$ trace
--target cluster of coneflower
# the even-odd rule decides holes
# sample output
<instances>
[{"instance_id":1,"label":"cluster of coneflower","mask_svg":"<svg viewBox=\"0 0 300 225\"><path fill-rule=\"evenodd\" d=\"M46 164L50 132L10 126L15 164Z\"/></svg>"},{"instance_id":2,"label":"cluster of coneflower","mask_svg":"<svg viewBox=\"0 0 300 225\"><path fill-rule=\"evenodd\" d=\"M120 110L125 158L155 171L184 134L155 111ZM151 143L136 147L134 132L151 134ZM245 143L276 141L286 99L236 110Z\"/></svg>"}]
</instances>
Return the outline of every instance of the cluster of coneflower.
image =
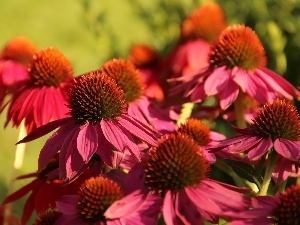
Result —
<instances>
[{"instance_id":1,"label":"cluster of coneflower","mask_svg":"<svg viewBox=\"0 0 300 225\"><path fill-rule=\"evenodd\" d=\"M227 25L224 13L221 7L215 3L207 3L195 10L182 22L180 40L169 55L161 56L157 50L150 46L138 44L132 47L127 58L110 59L96 70L80 75L74 74L71 63L58 49L49 47L38 50L25 36L11 39L2 50L0 57L0 110L6 109L7 114L6 127L10 122L13 127L25 127L27 134L17 144L29 142L48 134L52 134L41 148L37 162L38 172L17 177L18 179L33 178L29 184L5 197L0 209L4 211L6 206L29 193L20 220L4 214L3 219L8 224L27 224L34 211L38 215L33 225L48 224L150 225L161 224L168 225L218 223L237 225L264 224L300 224L300 185L289 178L299 176L298 169L300 161L300 118L294 104L300 97L298 90L281 76L266 67L267 62L264 48L257 35L251 28L241 24ZM223 120L231 124L236 135L231 137L211 130L214 120ZM233 177L232 182L224 183L213 177L213 166Z\"/></svg>"}]
</instances>

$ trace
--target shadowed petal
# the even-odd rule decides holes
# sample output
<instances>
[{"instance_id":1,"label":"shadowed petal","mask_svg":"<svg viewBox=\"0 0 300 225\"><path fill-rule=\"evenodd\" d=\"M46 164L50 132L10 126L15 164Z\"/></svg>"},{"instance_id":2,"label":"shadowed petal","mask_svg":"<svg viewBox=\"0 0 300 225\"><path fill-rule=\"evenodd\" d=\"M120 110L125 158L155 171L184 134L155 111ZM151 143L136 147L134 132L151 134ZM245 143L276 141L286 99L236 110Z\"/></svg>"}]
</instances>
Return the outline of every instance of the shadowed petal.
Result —
<instances>
[{"instance_id":1,"label":"shadowed petal","mask_svg":"<svg viewBox=\"0 0 300 225\"><path fill-rule=\"evenodd\" d=\"M223 85L230 79L230 75L228 71L226 71L226 69L225 65L214 70L207 78L204 85L204 89L207 95L214 95L218 94L220 90L223 90L226 86Z\"/></svg>"},{"instance_id":2,"label":"shadowed petal","mask_svg":"<svg viewBox=\"0 0 300 225\"><path fill-rule=\"evenodd\" d=\"M162 211L165 223L169 225L179 225L179 224L176 220L176 215L173 203L172 194L170 191L166 191L168 192L165 194L163 205Z\"/></svg>"},{"instance_id":3,"label":"shadowed petal","mask_svg":"<svg viewBox=\"0 0 300 225\"><path fill-rule=\"evenodd\" d=\"M103 133L107 140L116 147L116 149L120 150L120 151L124 152L125 148L127 148L139 159L141 158L140 153L140 152L131 135L128 131L117 123L118 122L107 120L102 120L100 123Z\"/></svg>"},{"instance_id":4,"label":"shadowed petal","mask_svg":"<svg viewBox=\"0 0 300 225\"><path fill-rule=\"evenodd\" d=\"M98 146L98 135L94 125L90 124L91 123L86 123L86 124L80 127L80 131L77 138L77 147L78 151L82 157L84 161L89 161L93 155L96 151Z\"/></svg>"},{"instance_id":5,"label":"shadowed petal","mask_svg":"<svg viewBox=\"0 0 300 225\"><path fill-rule=\"evenodd\" d=\"M265 83L266 82L262 80L256 75L257 70L255 70L254 73L250 72L249 74L248 72L248 80L247 87L246 91L250 96L258 101L263 104L269 101L267 93L268 93L268 89Z\"/></svg>"},{"instance_id":6,"label":"shadowed petal","mask_svg":"<svg viewBox=\"0 0 300 225\"><path fill-rule=\"evenodd\" d=\"M69 123L67 122L73 123L72 120L74 120L70 117L66 118L65 118L57 120L50 122L47 124L37 128L31 132L24 138L18 142L17 143L17 144L29 142L36 139L41 137L49 133L59 127L63 125Z\"/></svg>"},{"instance_id":7,"label":"shadowed petal","mask_svg":"<svg viewBox=\"0 0 300 225\"><path fill-rule=\"evenodd\" d=\"M299 158L300 154L300 150L299 145L298 145L293 142L283 138L279 138L281 139L276 139L274 143L274 148L278 153L284 157L293 161L297 161Z\"/></svg>"},{"instance_id":8,"label":"shadowed petal","mask_svg":"<svg viewBox=\"0 0 300 225\"><path fill-rule=\"evenodd\" d=\"M219 96L220 104L221 109L226 109L235 101L237 97L239 92L239 88L238 87L233 81L229 79L227 83L226 81L226 87L219 92Z\"/></svg>"},{"instance_id":9,"label":"shadowed petal","mask_svg":"<svg viewBox=\"0 0 300 225\"><path fill-rule=\"evenodd\" d=\"M69 215L69 216L73 215L77 215L78 213L77 205L78 203L78 196L76 195L64 195L60 200L56 202L56 205L60 212L61 212L65 215Z\"/></svg>"},{"instance_id":10,"label":"shadowed petal","mask_svg":"<svg viewBox=\"0 0 300 225\"><path fill-rule=\"evenodd\" d=\"M271 138L258 138L257 136L257 145L251 150L250 150L248 154L248 158L252 160L257 160L261 158L266 152L272 148L273 144Z\"/></svg>"},{"instance_id":11,"label":"shadowed petal","mask_svg":"<svg viewBox=\"0 0 300 225\"><path fill-rule=\"evenodd\" d=\"M276 163L273 171L272 176L273 179L276 184L279 184L285 180L286 180L293 170L293 163L289 160L285 158L281 157L279 157Z\"/></svg>"}]
</instances>

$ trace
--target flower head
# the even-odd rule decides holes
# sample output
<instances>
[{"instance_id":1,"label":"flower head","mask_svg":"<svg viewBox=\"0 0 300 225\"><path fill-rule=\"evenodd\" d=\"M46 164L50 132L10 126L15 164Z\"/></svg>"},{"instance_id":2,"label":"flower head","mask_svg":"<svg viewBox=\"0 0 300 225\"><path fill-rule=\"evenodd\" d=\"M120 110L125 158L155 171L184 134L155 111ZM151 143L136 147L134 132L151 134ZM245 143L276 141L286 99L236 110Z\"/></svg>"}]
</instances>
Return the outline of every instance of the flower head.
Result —
<instances>
[{"instance_id":1,"label":"flower head","mask_svg":"<svg viewBox=\"0 0 300 225\"><path fill-rule=\"evenodd\" d=\"M250 161L256 161L262 158L270 149L274 149L278 154L277 158L278 162L277 162L273 173L273 177L277 183L286 179L288 175L292 172L292 165L294 164L298 165L300 158L300 118L294 105L291 103L285 100L276 99L276 100L265 105L257 114L254 118L249 128L241 129L234 128L240 135L227 139L211 149L220 150L231 153L239 153L243 152L247 153L247 156Z\"/></svg>"},{"instance_id":2,"label":"flower head","mask_svg":"<svg viewBox=\"0 0 300 225\"><path fill-rule=\"evenodd\" d=\"M19 126L22 120L24 119L27 130L29 132L35 128L45 124L52 119L59 119L66 116L67 110L65 96L65 90L66 86L73 76L72 71L72 67L70 63L66 58L59 50L50 47L43 49L35 54L32 60L28 66L29 79L22 83L18 90L13 93L11 103L7 113L6 126L11 120L13 126Z\"/></svg>"},{"instance_id":3,"label":"flower head","mask_svg":"<svg viewBox=\"0 0 300 225\"><path fill-rule=\"evenodd\" d=\"M129 150L138 161L140 158L140 152L133 138L133 136L149 144L154 144L156 138L159 134L141 122L126 113L127 106L124 94L111 77L99 70L85 74L71 82L68 89L67 106L69 109L69 117L51 122L33 131L19 143L31 141L46 134L59 127L60 127L47 141L40 153L39 158L39 170L43 169L51 158L60 150L60 178L74 179L89 163L92 158L98 155L105 164L110 167L114 167L118 166L122 159L122 155L125 149Z\"/></svg>"},{"instance_id":4,"label":"flower head","mask_svg":"<svg viewBox=\"0 0 300 225\"><path fill-rule=\"evenodd\" d=\"M2 106L3 101L6 95L12 93L16 89L16 85L21 81L28 79L28 73L26 67L31 60L33 55L37 50L33 43L27 38L22 36L18 36L10 40L4 47L0 53L0 90L1 88L0 95L0 108Z\"/></svg>"},{"instance_id":5,"label":"flower head","mask_svg":"<svg viewBox=\"0 0 300 225\"><path fill-rule=\"evenodd\" d=\"M216 3L212 2L204 4L199 7L186 18L183 22L181 28L181 35L184 40L202 39L208 42L213 42L226 26L226 20L223 9Z\"/></svg>"},{"instance_id":6,"label":"flower head","mask_svg":"<svg viewBox=\"0 0 300 225\"><path fill-rule=\"evenodd\" d=\"M262 104L275 100L277 97L291 100L299 94L296 88L276 73L266 68L266 58L264 49L256 33L246 26L242 25L233 25L224 29L212 46L209 55L209 66L184 77L172 80L183 82L170 91L174 94L184 91L184 97L190 96L192 101L198 102L204 100L208 96L217 96L221 109L225 110L237 99L239 92L245 93L257 101Z\"/></svg>"},{"instance_id":7,"label":"flower head","mask_svg":"<svg viewBox=\"0 0 300 225\"><path fill-rule=\"evenodd\" d=\"M130 103L135 101L141 97L143 92L143 85L141 77L141 75L134 65L134 64L127 60L119 59L114 59L105 63L101 69L101 71L102 71L112 78L123 91L127 102Z\"/></svg>"},{"instance_id":8,"label":"flower head","mask_svg":"<svg viewBox=\"0 0 300 225\"><path fill-rule=\"evenodd\" d=\"M152 225L156 224L158 212L156 214L148 207L158 201L158 198L151 198L146 199L147 197L137 192L133 193L130 195L125 196L125 190L116 182L107 178L101 177L94 177L96 178L91 178L82 184L77 195L71 195L65 196L57 202L58 208L63 214L56 223L69 225L74 224L104 224L108 225L121 224L131 224L133 220L138 224L147 224ZM148 202L147 204L142 204L141 200L144 200Z\"/></svg>"},{"instance_id":9,"label":"flower head","mask_svg":"<svg viewBox=\"0 0 300 225\"><path fill-rule=\"evenodd\" d=\"M203 224L204 219L213 222L217 222L220 217L224 217L228 214L242 210L247 208L249 202L241 195L242 190L226 184L219 183L208 178L209 169L209 163L195 141L185 134L178 133L176 134L167 134L161 137L153 147L144 161L137 165L129 172L127 180L127 186L128 190L140 189L147 193L151 196L156 195L160 196L163 200L162 213L166 224Z\"/></svg>"},{"instance_id":10,"label":"flower head","mask_svg":"<svg viewBox=\"0 0 300 225\"><path fill-rule=\"evenodd\" d=\"M155 64L159 62L160 58L160 56L156 49L144 44L137 44L131 47L128 58L128 60L132 62L136 67L140 69L143 68L148 67L155 66Z\"/></svg>"}]
</instances>

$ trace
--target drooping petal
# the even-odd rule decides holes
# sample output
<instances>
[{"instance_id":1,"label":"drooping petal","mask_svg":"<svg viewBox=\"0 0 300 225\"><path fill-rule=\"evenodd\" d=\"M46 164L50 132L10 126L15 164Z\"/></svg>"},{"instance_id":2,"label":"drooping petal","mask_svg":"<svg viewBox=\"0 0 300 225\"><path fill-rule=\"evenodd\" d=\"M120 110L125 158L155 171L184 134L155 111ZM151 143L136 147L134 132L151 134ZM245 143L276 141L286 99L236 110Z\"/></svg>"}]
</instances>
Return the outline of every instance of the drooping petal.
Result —
<instances>
[{"instance_id":1,"label":"drooping petal","mask_svg":"<svg viewBox=\"0 0 300 225\"><path fill-rule=\"evenodd\" d=\"M219 92L219 97L220 105L221 109L225 110L226 109L235 101L239 93L239 89L237 85L231 80L228 80L224 89Z\"/></svg>"},{"instance_id":2,"label":"drooping petal","mask_svg":"<svg viewBox=\"0 0 300 225\"><path fill-rule=\"evenodd\" d=\"M29 142L36 139L41 137L49 133L59 127L63 125L68 123L69 121L71 124L72 118L70 117L66 118L65 118L57 120L50 122L47 124L40 127L39 127L31 132L24 138L18 142L17 143L17 144Z\"/></svg>"},{"instance_id":3,"label":"drooping petal","mask_svg":"<svg viewBox=\"0 0 300 225\"><path fill-rule=\"evenodd\" d=\"M205 93L209 96L218 94L219 92L225 88L224 83L228 83L227 82L230 78L230 72L228 71L226 71L226 67L224 66L216 69L208 76L205 82L204 87Z\"/></svg>"},{"instance_id":4,"label":"drooping petal","mask_svg":"<svg viewBox=\"0 0 300 225\"><path fill-rule=\"evenodd\" d=\"M78 151L82 157L84 161L89 161L93 155L96 151L98 146L98 135L94 125L90 124L91 123L86 123L86 124L80 127L80 131L77 138L77 147Z\"/></svg>"},{"instance_id":5,"label":"drooping petal","mask_svg":"<svg viewBox=\"0 0 300 225\"><path fill-rule=\"evenodd\" d=\"M176 220L176 215L175 211L172 197L172 193L170 191L166 191L168 192L165 194L163 205L162 211L165 223L169 225L180 225Z\"/></svg>"},{"instance_id":6,"label":"drooping petal","mask_svg":"<svg viewBox=\"0 0 300 225\"><path fill-rule=\"evenodd\" d=\"M280 139L276 139L274 143L274 149L282 156L293 161L297 161L299 159L300 155L300 146L295 143L294 142L283 138L278 138Z\"/></svg>"},{"instance_id":7,"label":"drooping petal","mask_svg":"<svg viewBox=\"0 0 300 225\"><path fill-rule=\"evenodd\" d=\"M129 131L135 136L148 143L152 145L154 145L155 144L157 139L160 135L159 133L152 129L147 125L142 123L134 118L126 114L122 114L118 119L118 123L120 124Z\"/></svg>"},{"instance_id":8,"label":"drooping petal","mask_svg":"<svg viewBox=\"0 0 300 225\"><path fill-rule=\"evenodd\" d=\"M261 158L266 152L272 148L273 144L271 138L257 138L257 144L254 148L250 150L248 154L248 158L252 160L257 160Z\"/></svg>"},{"instance_id":9,"label":"drooping petal","mask_svg":"<svg viewBox=\"0 0 300 225\"><path fill-rule=\"evenodd\" d=\"M254 72L249 72L248 75L248 81L246 89L246 93L250 94L248 95L255 99L259 102L263 104L267 103L269 101L267 93L268 93L268 89L264 81L260 79L261 78L257 76L256 71Z\"/></svg>"},{"instance_id":10,"label":"drooping petal","mask_svg":"<svg viewBox=\"0 0 300 225\"><path fill-rule=\"evenodd\" d=\"M125 148L127 148L139 159L141 158L140 153L140 152L131 135L124 127L120 126L117 122L108 120L103 120L100 122L103 133L107 140L119 150L123 152L124 152Z\"/></svg>"},{"instance_id":11,"label":"drooping petal","mask_svg":"<svg viewBox=\"0 0 300 225\"><path fill-rule=\"evenodd\" d=\"M277 160L277 161L274 168L272 175L272 177L274 181L276 184L280 184L282 182L286 180L293 170L293 163L289 160L285 158L281 157Z\"/></svg>"},{"instance_id":12,"label":"drooping petal","mask_svg":"<svg viewBox=\"0 0 300 225\"><path fill-rule=\"evenodd\" d=\"M60 212L61 212L65 215L69 215L70 216L79 214L78 213L77 205L78 203L78 196L76 195L64 195L60 200L56 202L56 205Z\"/></svg>"}]
</instances>

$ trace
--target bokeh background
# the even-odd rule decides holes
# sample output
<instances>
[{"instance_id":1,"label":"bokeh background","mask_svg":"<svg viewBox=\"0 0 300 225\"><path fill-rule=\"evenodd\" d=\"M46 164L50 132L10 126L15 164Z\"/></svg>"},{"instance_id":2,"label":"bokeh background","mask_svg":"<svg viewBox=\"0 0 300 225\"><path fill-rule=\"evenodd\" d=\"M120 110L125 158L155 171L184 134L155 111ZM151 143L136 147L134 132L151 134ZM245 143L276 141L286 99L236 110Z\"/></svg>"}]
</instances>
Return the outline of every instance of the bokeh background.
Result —
<instances>
[{"instance_id":1,"label":"bokeh background","mask_svg":"<svg viewBox=\"0 0 300 225\"><path fill-rule=\"evenodd\" d=\"M21 35L28 37L40 48L52 46L62 51L73 65L75 74L79 75L86 72L97 69L106 61L112 58L126 57L131 46L136 43L150 44L157 49L164 55L168 54L178 39L182 20L194 9L209 0L75 0L53 0L49 1L31 0L0 0L0 49L10 39L16 36ZM217 0L225 12L228 24L242 23L249 26L256 31L265 47L268 60L268 67L282 75L296 86L300 85L300 0ZM7 128L3 128L6 110L0 116L0 203L8 193L8 188L13 178L12 167L14 159L15 147L18 137L18 129L14 128L9 124ZM39 151L47 137L45 137L37 141L27 144L25 159L20 174L34 172L37 167L37 160ZM14 204L12 210L18 217L22 211L24 199ZM30 181L24 180L14 182L14 190Z\"/></svg>"}]
</instances>

